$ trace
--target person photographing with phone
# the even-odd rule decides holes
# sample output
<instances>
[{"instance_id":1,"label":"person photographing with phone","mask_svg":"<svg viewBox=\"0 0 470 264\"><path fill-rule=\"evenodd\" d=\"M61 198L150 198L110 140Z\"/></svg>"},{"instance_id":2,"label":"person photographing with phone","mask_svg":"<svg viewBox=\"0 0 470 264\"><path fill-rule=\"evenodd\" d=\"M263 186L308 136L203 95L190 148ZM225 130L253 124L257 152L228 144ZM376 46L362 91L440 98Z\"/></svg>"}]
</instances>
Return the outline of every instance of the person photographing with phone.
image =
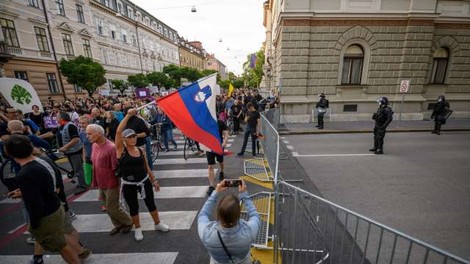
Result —
<instances>
[{"instance_id":1,"label":"person photographing with phone","mask_svg":"<svg viewBox=\"0 0 470 264\"><path fill-rule=\"evenodd\" d=\"M252 264L250 251L251 245L258 233L260 226L260 217L253 203L249 197L246 184L243 180L230 180L226 179L217 184L215 191L209 197L198 216L198 233L201 240L210 255L210 264L217 264L227 263L234 264ZM221 193L230 188L229 186L238 187L239 195L228 194L220 198ZM240 203L241 200L244 204L248 214L248 221L240 219L241 210ZM210 217L216 204L217 200L220 200L216 209L217 220L211 222Z\"/></svg>"}]
</instances>

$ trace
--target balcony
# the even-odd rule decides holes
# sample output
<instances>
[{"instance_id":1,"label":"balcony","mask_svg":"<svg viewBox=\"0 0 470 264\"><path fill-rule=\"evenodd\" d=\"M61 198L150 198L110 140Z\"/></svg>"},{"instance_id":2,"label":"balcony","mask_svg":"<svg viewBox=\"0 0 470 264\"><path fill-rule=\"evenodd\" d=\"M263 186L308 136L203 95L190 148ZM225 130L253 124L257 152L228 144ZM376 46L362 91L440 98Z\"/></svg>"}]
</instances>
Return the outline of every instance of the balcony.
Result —
<instances>
[{"instance_id":1,"label":"balcony","mask_svg":"<svg viewBox=\"0 0 470 264\"><path fill-rule=\"evenodd\" d=\"M18 54L22 54L22 49L19 47L15 47L7 46L8 52L11 53Z\"/></svg>"},{"instance_id":2,"label":"balcony","mask_svg":"<svg viewBox=\"0 0 470 264\"><path fill-rule=\"evenodd\" d=\"M8 46L2 41L0 41L0 63L7 63L10 59L14 57L15 56L10 54Z\"/></svg>"}]
</instances>

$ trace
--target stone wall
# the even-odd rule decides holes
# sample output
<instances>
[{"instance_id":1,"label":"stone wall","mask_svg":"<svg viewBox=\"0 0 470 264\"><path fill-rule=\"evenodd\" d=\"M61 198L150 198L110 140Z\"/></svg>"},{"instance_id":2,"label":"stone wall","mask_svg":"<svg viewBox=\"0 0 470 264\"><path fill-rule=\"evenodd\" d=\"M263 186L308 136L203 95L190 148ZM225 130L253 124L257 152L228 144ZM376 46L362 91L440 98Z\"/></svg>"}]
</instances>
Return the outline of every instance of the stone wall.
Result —
<instances>
[{"instance_id":1,"label":"stone wall","mask_svg":"<svg viewBox=\"0 0 470 264\"><path fill-rule=\"evenodd\" d=\"M325 93L330 101L333 120L354 120L368 118L376 108L375 99L380 96L387 96L394 103L395 113L402 98L399 92L400 80L410 80L411 90L405 97L403 119L422 119L428 116L428 103L436 100L437 94L452 94L449 99L461 101L455 105L462 113L455 116L470 116L469 108L470 102L470 30L467 25L449 24L436 24L431 20L414 20L410 19L394 20L284 20L275 49L280 52L280 57L276 58L279 64L278 73L282 79L281 98L285 122L310 122L312 118L312 111L318 99L317 93ZM358 44L363 47L365 54L361 85L341 85L341 74L343 55L347 47L352 44ZM447 79L444 85L429 85L434 50L441 47L447 47L451 52ZM358 104L357 112L343 112L344 104ZM441 87L436 89L429 86Z\"/></svg>"}]
</instances>

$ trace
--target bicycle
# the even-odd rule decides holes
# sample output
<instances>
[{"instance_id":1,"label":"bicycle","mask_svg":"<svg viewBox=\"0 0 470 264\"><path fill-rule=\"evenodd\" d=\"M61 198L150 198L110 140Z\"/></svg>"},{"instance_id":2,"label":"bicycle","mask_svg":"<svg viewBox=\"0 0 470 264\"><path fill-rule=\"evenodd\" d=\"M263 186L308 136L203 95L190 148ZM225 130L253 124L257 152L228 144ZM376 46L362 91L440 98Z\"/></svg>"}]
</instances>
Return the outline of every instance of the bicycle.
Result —
<instances>
[{"instance_id":1,"label":"bicycle","mask_svg":"<svg viewBox=\"0 0 470 264\"><path fill-rule=\"evenodd\" d=\"M199 147L197 142L196 142L188 137L187 138L184 134L184 147L183 156L186 161L189 157L188 155L190 149L193 153L197 151L200 157L204 155L202 151Z\"/></svg>"},{"instance_id":2,"label":"bicycle","mask_svg":"<svg viewBox=\"0 0 470 264\"><path fill-rule=\"evenodd\" d=\"M150 129L151 145L151 154L152 162L156 162L155 161L158 157L160 151L164 149L163 148L160 138L161 140L161 124L159 123L152 125Z\"/></svg>"}]
</instances>

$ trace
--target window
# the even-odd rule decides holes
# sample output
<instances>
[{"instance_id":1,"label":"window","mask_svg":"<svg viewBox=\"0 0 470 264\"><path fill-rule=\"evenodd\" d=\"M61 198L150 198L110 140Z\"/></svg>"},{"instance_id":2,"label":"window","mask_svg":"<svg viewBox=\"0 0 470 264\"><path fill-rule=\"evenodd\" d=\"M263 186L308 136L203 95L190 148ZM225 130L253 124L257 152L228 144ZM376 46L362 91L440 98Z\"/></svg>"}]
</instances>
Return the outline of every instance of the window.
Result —
<instances>
[{"instance_id":1,"label":"window","mask_svg":"<svg viewBox=\"0 0 470 264\"><path fill-rule=\"evenodd\" d=\"M343 59L342 77L341 82L343 84L360 84L361 82L362 71L364 58L364 53L362 48L358 45L350 45L347 49Z\"/></svg>"},{"instance_id":2,"label":"window","mask_svg":"<svg viewBox=\"0 0 470 264\"><path fill-rule=\"evenodd\" d=\"M23 71L14 71L14 74L15 78L20 79L27 81L29 81L28 79L27 72Z\"/></svg>"},{"instance_id":3,"label":"window","mask_svg":"<svg viewBox=\"0 0 470 264\"><path fill-rule=\"evenodd\" d=\"M82 39L83 41L84 56L91 58L92 58L92 52L90 42L88 39Z\"/></svg>"},{"instance_id":4,"label":"window","mask_svg":"<svg viewBox=\"0 0 470 264\"><path fill-rule=\"evenodd\" d=\"M59 88L57 83L56 74L54 73L46 73L48 84L49 89L50 93L59 93Z\"/></svg>"},{"instance_id":5,"label":"window","mask_svg":"<svg viewBox=\"0 0 470 264\"><path fill-rule=\"evenodd\" d=\"M79 93L83 92L83 89L79 86L75 84L72 86L74 87L74 91L75 93Z\"/></svg>"},{"instance_id":6,"label":"window","mask_svg":"<svg viewBox=\"0 0 470 264\"><path fill-rule=\"evenodd\" d=\"M72 56L74 55L73 46L72 42L71 35L67 34L62 34L63 41L65 54L68 55Z\"/></svg>"},{"instance_id":7,"label":"window","mask_svg":"<svg viewBox=\"0 0 470 264\"><path fill-rule=\"evenodd\" d=\"M105 6L110 7L111 7L110 2L109 0L104 0L104 2Z\"/></svg>"},{"instance_id":8,"label":"window","mask_svg":"<svg viewBox=\"0 0 470 264\"><path fill-rule=\"evenodd\" d=\"M38 45L38 47L39 51L44 52L50 52L45 29L38 27L34 27L35 35L36 33L36 38Z\"/></svg>"},{"instance_id":9,"label":"window","mask_svg":"<svg viewBox=\"0 0 470 264\"><path fill-rule=\"evenodd\" d=\"M115 39L116 35L115 31L113 30L111 30L111 35L112 39Z\"/></svg>"},{"instance_id":10,"label":"window","mask_svg":"<svg viewBox=\"0 0 470 264\"><path fill-rule=\"evenodd\" d=\"M20 47L16 32L16 29L13 21L1 18L0 20L0 24L2 28L4 39L7 45L13 47Z\"/></svg>"},{"instance_id":11,"label":"window","mask_svg":"<svg viewBox=\"0 0 470 264\"><path fill-rule=\"evenodd\" d=\"M128 10L128 16L130 19L134 19L134 15L133 10L132 8L128 7L127 12Z\"/></svg>"},{"instance_id":12,"label":"window","mask_svg":"<svg viewBox=\"0 0 470 264\"><path fill-rule=\"evenodd\" d=\"M117 5L117 8L118 12L122 14L122 3L119 2Z\"/></svg>"},{"instance_id":13,"label":"window","mask_svg":"<svg viewBox=\"0 0 470 264\"><path fill-rule=\"evenodd\" d=\"M80 5L76 4L76 8L77 14L78 22L83 23L85 23L84 13L83 11L83 7Z\"/></svg>"},{"instance_id":14,"label":"window","mask_svg":"<svg viewBox=\"0 0 470 264\"><path fill-rule=\"evenodd\" d=\"M39 5L38 0L28 0L28 5L32 7L39 8Z\"/></svg>"},{"instance_id":15,"label":"window","mask_svg":"<svg viewBox=\"0 0 470 264\"><path fill-rule=\"evenodd\" d=\"M357 112L357 106L359 105L355 104L345 104L343 107L343 112Z\"/></svg>"},{"instance_id":16,"label":"window","mask_svg":"<svg viewBox=\"0 0 470 264\"><path fill-rule=\"evenodd\" d=\"M122 30L121 34L122 32L122 41L125 43L127 43L127 35L126 37L127 33L125 30Z\"/></svg>"},{"instance_id":17,"label":"window","mask_svg":"<svg viewBox=\"0 0 470 264\"><path fill-rule=\"evenodd\" d=\"M55 1L58 12L60 15L65 16L65 10L63 0L57 0Z\"/></svg>"},{"instance_id":18,"label":"window","mask_svg":"<svg viewBox=\"0 0 470 264\"><path fill-rule=\"evenodd\" d=\"M432 71L430 81L431 84L444 84L449 60L449 51L444 48L440 48L434 52L433 57Z\"/></svg>"}]
</instances>

